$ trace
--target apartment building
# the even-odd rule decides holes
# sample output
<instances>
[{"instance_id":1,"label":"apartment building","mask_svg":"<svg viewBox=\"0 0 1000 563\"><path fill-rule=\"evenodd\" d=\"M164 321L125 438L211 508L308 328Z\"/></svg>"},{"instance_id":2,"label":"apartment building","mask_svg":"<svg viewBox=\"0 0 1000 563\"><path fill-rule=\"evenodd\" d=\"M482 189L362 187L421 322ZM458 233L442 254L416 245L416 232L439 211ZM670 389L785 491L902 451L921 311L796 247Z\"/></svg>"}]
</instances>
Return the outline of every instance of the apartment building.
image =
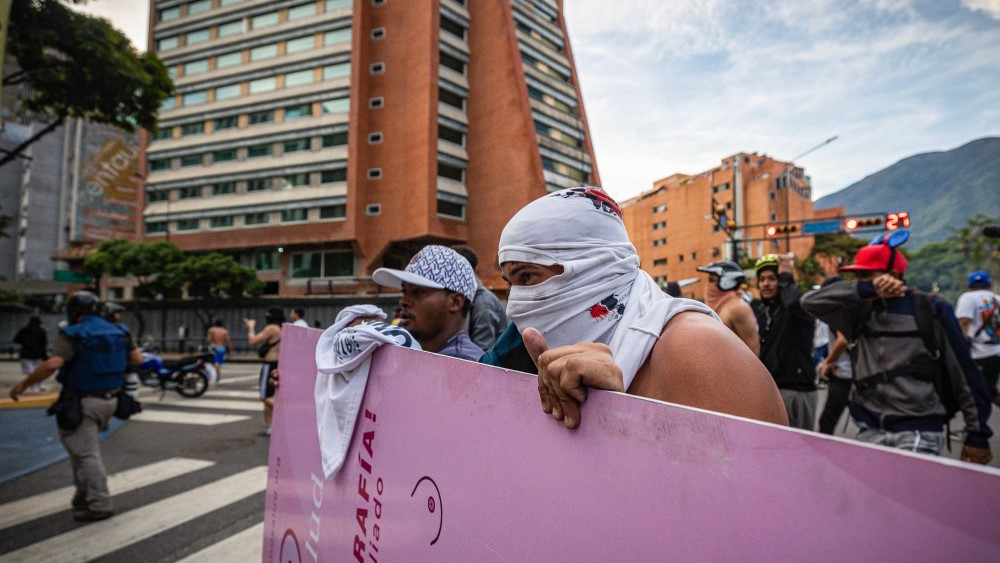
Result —
<instances>
[{"instance_id":1,"label":"apartment building","mask_svg":"<svg viewBox=\"0 0 1000 563\"><path fill-rule=\"evenodd\" d=\"M145 152L147 170L143 236L148 240L167 238L186 251L218 251L255 268L272 295L347 293L372 290L370 273L380 266L402 267L423 244L469 243L481 257L479 274L489 286L503 287L494 259L502 226L521 206L551 190L599 181L562 12L561 0L468 1L464 0L152 0L150 46L166 62L178 90L161 111L161 131L149 139Z\"/></svg>"},{"instance_id":2,"label":"apartment building","mask_svg":"<svg viewBox=\"0 0 1000 563\"><path fill-rule=\"evenodd\" d=\"M791 252L800 257L807 256L813 245L814 237L801 237L801 230L768 236L766 226L843 215L843 209L814 211L809 177L800 166L755 153L741 153L722 159L719 166L695 175L675 174L654 182L652 189L621 204L627 230L640 256L642 267L659 283L706 276L695 269L711 261L733 258L733 242L715 219L717 211L724 211L729 221L736 224L735 235L740 256L755 258L764 254ZM705 283L695 283L684 288L685 296L703 299Z\"/></svg>"}]
</instances>

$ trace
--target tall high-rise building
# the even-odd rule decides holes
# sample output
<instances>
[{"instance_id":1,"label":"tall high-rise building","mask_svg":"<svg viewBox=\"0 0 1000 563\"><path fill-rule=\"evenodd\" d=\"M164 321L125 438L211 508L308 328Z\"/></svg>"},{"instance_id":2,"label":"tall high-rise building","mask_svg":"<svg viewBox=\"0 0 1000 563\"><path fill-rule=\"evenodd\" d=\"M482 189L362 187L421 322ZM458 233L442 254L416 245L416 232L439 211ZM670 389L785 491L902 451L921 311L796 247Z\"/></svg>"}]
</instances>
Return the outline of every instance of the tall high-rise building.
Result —
<instances>
[{"instance_id":1,"label":"tall high-rise building","mask_svg":"<svg viewBox=\"0 0 1000 563\"><path fill-rule=\"evenodd\" d=\"M843 208L828 210L814 210L810 179L798 165L754 153L741 153L722 159L719 166L694 175L675 174L655 182L652 189L621 204L626 227L640 257L641 267L660 283L699 277L708 279L695 269L713 261L733 258L733 241L715 218L718 211L724 213L736 240L741 258L758 257L764 254L792 252L800 257L807 256L813 245L814 237L802 237L800 229L789 233L779 232L769 236L766 230L768 225L800 225L802 221L843 216ZM685 296L703 298L705 282L685 287Z\"/></svg>"},{"instance_id":2,"label":"tall high-rise building","mask_svg":"<svg viewBox=\"0 0 1000 563\"><path fill-rule=\"evenodd\" d=\"M150 46L166 62L178 90L161 111L161 128L145 149L148 170L143 230L147 241L166 237L186 251L222 251L257 269L272 294L295 295L359 290L370 286L369 274L379 266L402 267L424 243L468 243L481 255L479 271L487 285L501 285L495 259L501 227L521 206L555 188L599 182L560 0L466 1L460 0L152 0Z\"/></svg>"}]
</instances>

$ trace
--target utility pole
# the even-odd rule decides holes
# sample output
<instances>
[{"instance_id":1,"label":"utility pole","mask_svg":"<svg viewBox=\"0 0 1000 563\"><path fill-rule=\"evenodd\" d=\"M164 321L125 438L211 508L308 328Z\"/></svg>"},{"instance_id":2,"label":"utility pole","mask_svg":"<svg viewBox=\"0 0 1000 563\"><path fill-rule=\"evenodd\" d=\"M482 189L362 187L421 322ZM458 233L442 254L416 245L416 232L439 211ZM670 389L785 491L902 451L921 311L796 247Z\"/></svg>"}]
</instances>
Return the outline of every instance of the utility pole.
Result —
<instances>
[{"instance_id":1,"label":"utility pole","mask_svg":"<svg viewBox=\"0 0 1000 563\"><path fill-rule=\"evenodd\" d=\"M783 175L785 178L784 214L786 222L790 216L790 198L789 193L792 183L787 176L788 171L795 167L795 161L833 142L839 138L839 135L834 135L821 143L792 158L790 161L778 175L775 182L779 184ZM790 252L790 233L786 233L785 238L786 246L785 253Z\"/></svg>"}]
</instances>

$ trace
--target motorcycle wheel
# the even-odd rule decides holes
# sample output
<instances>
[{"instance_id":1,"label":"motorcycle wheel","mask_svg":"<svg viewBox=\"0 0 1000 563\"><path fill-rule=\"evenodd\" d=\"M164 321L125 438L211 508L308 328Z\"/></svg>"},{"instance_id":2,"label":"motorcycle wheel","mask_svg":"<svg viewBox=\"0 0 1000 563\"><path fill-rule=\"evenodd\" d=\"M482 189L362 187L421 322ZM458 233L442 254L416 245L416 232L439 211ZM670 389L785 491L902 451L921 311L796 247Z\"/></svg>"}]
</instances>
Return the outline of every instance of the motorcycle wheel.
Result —
<instances>
[{"instance_id":1,"label":"motorcycle wheel","mask_svg":"<svg viewBox=\"0 0 1000 563\"><path fill-rule=\"evenodd\" d=\"M199 370L186 373L179 376L176 391L183 396L193 398L203 395L207 390L209 383L206 375L200 368Z\"/></svg>"}]
</instances>

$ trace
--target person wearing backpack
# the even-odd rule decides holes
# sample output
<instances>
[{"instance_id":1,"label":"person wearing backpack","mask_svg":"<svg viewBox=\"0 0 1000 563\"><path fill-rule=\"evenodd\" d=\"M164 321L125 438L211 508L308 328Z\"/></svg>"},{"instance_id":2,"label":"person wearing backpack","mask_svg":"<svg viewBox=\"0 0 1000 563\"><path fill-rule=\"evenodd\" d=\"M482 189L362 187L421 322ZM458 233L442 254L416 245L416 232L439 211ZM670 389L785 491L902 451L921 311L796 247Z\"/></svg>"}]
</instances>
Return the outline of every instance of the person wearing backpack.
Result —
<instances>
[{"instance_id":1,"label":"person wearing backpack","mask_svg":"<svg viewBox=\"0 0 1000 563\"><path fill-rule=\"evenodd\" d=\"M127 365L141 363L141 354L121 328L100 317L101 302L92 292L79 291L67 301L66 309L69 324L58 334L51 356L22 381L10 389L10 397L16 401L28 386L40 382L59 371L57 379L63 387L59 398L48 412L57 415L60 438L70 456L76 490L72 500L72 517L78 521L93 521L106 519L113 515L112 502L108 488L106 471L101 458L98 437L116 411L119 391L124 384Z\"/></svg>"},{"instance_id":2,"label":"person wearing backpack","mask_svg":"<svg viewBox=\"0 0 1000 563\"><path fill-rule=\"evenodd\" d=\"M970 290L959 296L956 307L956 315L971 349L971 356L983 372L992 403L1000 406L1000 392L997 387L1000 376L1000 298L991 289L992 281L989 273L985 271L974 271L968 277L968 286Z\"/></svg>"},{"instance_id":3,"label":"person wearing backpack","mask_svg":"<svg viewBox=\"0 0 1000 563\"><path fill-rule=\"evenodd\" d=\"M952 308L945 300L907 288L902 278L908 261L895 247L902 243L895 234L874 241L858 252L853 265L840 268L856 275L856 280L836 282L807 294L801 301L804 309L843 334L851 344L854 384L849 403L850 414L860 428L857 439L864 442L939 456L945 436L945 426L957 410L962 411L966 435L961 457L963 461L986 464L992 459L988 439L993 434L987 424L990 414L990 403L981 374L972 360Z\"/></svg>"}]
</instances>

